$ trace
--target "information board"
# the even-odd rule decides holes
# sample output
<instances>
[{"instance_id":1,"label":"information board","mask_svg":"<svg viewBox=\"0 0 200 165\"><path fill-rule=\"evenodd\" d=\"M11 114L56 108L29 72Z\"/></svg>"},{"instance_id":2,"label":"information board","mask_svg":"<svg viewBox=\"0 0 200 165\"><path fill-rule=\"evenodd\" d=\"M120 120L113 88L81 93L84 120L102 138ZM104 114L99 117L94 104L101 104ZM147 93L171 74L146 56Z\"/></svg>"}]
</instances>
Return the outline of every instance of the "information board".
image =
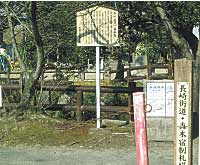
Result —
<instances>
[{"instance_id":1,"label":"information board","mask_svg":"<svg viewBox=\"0 0 200 165\"><path fill-rule=\"evenodd\" d=\"M117 46L118 44L118 11L111 9L103 7L97 6L90 8L77 12L77 46L109 46L107 45L113 46Z\"/></svg>"},{"instance_id":2,"label":"information board","mask_svg":"<svg viewBox=\"0 0 200 165\"><path fill-rule=\"evenodd\" d=\"M160 81L159 79L159 82L155 81L147 81L146 84L146 103L151 105L152 107L152 111L149 113L147 113L147 116L158 116L173 117L174 115L174 82L172 81Z\"/></svg>"},{"instance_id":3,"label":"information board","mask_svg":"<svg viewBox=\"0 0 200 165\"><path fill-rule=\"evenodd\" d=\"M183 164L188 165L189 160L188 159L189 151L188 146L189 140L189 122L188 118L189 114L189 83L187 82L177 82L177 105L176 112L177 110L176 127L176 157L177 157L176 161L176 165L181 165Z\"/></svg>"}]
</instances>

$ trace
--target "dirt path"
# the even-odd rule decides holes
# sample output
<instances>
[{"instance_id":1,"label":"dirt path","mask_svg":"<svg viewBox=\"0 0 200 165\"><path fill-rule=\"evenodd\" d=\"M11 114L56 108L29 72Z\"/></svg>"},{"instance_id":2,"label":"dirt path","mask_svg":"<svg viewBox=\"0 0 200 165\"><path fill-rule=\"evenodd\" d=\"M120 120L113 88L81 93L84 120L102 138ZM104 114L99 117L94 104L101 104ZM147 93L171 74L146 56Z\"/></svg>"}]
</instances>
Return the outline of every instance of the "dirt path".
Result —
<instances>
[{"instance_id":1,"label":"dirt path","mask_svg":"<svg viewBox=\"0 0 200 165\"><path fill-rule=\"evenodd\" d=\"M54 121L44 120L34 122L34 121L15 123L8 122L0 124L0 165L136 165L136 153L134 136L132 126L121 127L98 130L93 129L89 133L88 129L95 126L91 126L79 125L71 123L57 124ZM173 165L173 142L150 142L148 146L149 148L149 165ZM194 140L193 159L193 165L198 165L198 138ZM41 145L37 145L39 141ZM10 146L18 146L16 147L8 147ZM30 146L28 148L24 145Z\"/></svg>"},{"instance_id":2,"label":"dirt path","mask_svg":"<svg viewBox=\"0 0 200 165\"><path fill-rule=\"evenodd\" d=\"M96 150L92 149L75 149L53 148L39 148L35 147L37 148L1 148L0 151L1 158L0 159L0 164L3 165L127 165L136 164L136 158L134 150L107 149ZM155 158L151 157L150 160L153 162L150 164L160 164L160 162L163 162L163 157L160 155L156 155L159 157ZM173 160L169 158L165 160L166 164L167 165L171 165ZM156 154L152 152L153 153L149 155L151 156Z\"/></svg>"},{"instance_id":3,"label":"dirt path","mask_svg":"<svg viewBox=\"0 0 200 165\"><path fill-rule=\"evenodd\" d=\"M132 165L136 164L136 153L134 148L122 149L88 149L83 147L77 148L71 148L59 147L61 148L53 147L38 147L40 146L32 147L26 147L21 146L17 147L0 147L0 165ZM150 165L173 165L173 143L149 143L149 159ZM194 145L194 165L197 165L198 163L197 157L198 145Z\"/></svg>"}]
</instances>

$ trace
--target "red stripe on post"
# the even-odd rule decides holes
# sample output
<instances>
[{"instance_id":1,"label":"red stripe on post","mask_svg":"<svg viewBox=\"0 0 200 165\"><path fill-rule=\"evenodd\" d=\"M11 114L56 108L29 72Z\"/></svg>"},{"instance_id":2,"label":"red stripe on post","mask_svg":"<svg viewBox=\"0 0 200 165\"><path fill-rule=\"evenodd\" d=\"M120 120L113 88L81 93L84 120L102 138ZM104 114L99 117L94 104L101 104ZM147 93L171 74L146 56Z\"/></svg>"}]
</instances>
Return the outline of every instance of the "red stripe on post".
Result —
<instances>
[{"instance_id":1,"label":"red stripe on post","mask_svg":"<svg viewBox=\"0 0 200 165\"><path fill-rule=\"evenodd\" d=\"M146 117L144 107L145 107L144 100L144 92L135 92L137 93L133 93L133 99L134 113L135 131L136 147L137 165L148 165L148 148L147 139L146 122Z\"/></svg>"}]
</instances>

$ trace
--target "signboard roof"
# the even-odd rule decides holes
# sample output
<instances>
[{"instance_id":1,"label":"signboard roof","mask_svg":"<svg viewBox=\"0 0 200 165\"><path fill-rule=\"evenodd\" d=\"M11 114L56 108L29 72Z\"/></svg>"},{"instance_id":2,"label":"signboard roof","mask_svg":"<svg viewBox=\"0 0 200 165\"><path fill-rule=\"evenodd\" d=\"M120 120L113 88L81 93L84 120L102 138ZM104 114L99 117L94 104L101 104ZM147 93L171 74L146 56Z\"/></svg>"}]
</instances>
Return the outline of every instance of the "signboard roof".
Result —
<instances>
[{"instance_id":1,"label":"signboard roof","mask_svg":"<svg viewBox=\"0 0 200 165\"><path fill-rule=\"evenodd\" d=\"M77 12L77 46L117 46L118 44L118 11L108 8L97 6L96 6Z\"/></svg>"}]
</instances>

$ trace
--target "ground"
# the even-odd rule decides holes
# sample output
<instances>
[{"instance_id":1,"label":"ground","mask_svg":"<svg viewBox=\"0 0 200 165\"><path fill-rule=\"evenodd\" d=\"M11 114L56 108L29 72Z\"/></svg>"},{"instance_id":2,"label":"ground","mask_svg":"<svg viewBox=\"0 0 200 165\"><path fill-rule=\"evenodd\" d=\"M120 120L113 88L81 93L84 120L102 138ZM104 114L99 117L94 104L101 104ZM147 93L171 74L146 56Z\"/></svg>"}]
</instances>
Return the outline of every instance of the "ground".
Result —
<instances>
[{"instance_id":1,"label":"ground","mask_svg":"<svg viewBox=\"0 0 200 165\"><path fill-rule=\"evenodd\" d=\"M123 165L136 164L136 152L134 136L134 129L133 124L134 123L122 126L110 125L100 130L95 129L96 125L94 121L78 123L72 120L70 121L52 118L42 115L33 115L26 120L16 121L11 118L0 118L0 165L55 165L53 164L62 165L113 165ZM149 165L169 165L173 164L173 142L149 142ZM198 139L195 139L194 144L194 165L197 165L198 149Z\"/></svg>"}]
</instances>

